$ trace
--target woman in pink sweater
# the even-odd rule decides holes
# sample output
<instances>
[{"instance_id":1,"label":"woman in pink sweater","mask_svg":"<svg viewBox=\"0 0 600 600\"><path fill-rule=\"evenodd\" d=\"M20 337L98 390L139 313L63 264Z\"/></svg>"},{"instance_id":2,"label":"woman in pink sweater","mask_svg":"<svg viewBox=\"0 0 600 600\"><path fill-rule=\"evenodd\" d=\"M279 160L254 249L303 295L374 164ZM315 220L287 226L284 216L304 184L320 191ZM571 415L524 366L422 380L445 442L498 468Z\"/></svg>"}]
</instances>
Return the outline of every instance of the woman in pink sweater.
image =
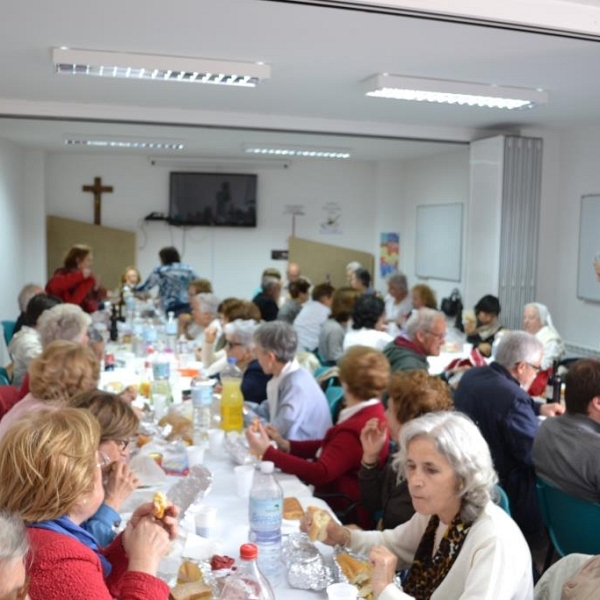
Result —
<instances>
[{"instance_id":1,"label":"woman in pink sweater","mask_svg":"<svg viewBox=\"0 0 600 600\"><path fill-rule=\"evenodd\" d=\"M377 418L386 429L385 410L380 398L389 383L391 366L381 351L363 346L354 346L348 350L339 363L339 371L344 393L344 406L339 415L337 424L327 430L324 439L303 441L285 440L274 427L267 425L266 429L260 426L258 435L249 427L246 434L251 451L265 460L272 461L284 472L294 474L306 482L315 486L315 494L342 493L352 502L358 502L360 498L358 472L361 466L362 448L360 437L361 430L370 419ZM363 527L372 527L372 518L362 506L357 511L357 521ZM385 465L389 444L385 443L379 461ZM336 510L344 507L334 497L329 504ZM271 447L269 436L277 443L278 449Z\"/></svg>"},{"instance_id":2,"label":"woman in pink sweater","mask_svg":"<svg viewBox=\"0 0 600 600\"><path fill-rule=\"evenodd\" d=\"M141 505L135 512L125 531L106 549L99 548L93 536L82 528L81 524L96 512L104 497L101 468L101 456L98 451L100 431L98 422L87 410L65 408L52 411L40 410L14 423L0 442L0 508L18 515L27 525L32 558L29 567L31 600L149 600L166 600L169 594L168 586L156 577L158 563L168 552L171 540L176 536L176 508L170 505L164 519L158 522L152 515L152 504Z\"/></svg>"}]
</instances>

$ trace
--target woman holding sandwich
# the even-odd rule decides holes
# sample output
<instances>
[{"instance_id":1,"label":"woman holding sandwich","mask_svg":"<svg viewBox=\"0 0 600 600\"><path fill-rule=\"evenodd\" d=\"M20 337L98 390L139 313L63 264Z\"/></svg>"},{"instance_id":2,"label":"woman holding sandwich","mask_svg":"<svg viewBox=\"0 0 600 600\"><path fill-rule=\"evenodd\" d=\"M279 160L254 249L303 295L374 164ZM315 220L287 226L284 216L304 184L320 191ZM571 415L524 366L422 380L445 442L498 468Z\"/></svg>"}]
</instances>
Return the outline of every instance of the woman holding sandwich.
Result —
<instances>
[{"instance_id":1,"label":"woman holding sandwich","mask_svg":"<svg viewBox=\"0 0 600 600\"><path fill-rule=\"evenodd\" d=\"M438 600L528 600L533 598L531 555L524 538L514 521L490 499L496 479L488 447L476 426L461 413L435 412L415 419L404 425L400 434L400 448L396 460L398 470L406 478L416 514L406 523L385 531L364 531L350 530L329 519L319 537L327 544L345 546L357 553L368 555L372 589L377 600L408 600L412 598ZM395 572L404 569L410 569L401 589L395 583ZM309 532L313 518L309 512L300 527Z\"/></svg>"},{"instance_id":2,"label":"woman holding sandwich","mask_svg":"<svg viewBox=\"0 0 600 600\"><path fill-rule=\"evenodd\" d=\"M100 431L97 420L85 410L64 408L52 411L40 410L13 423L0 442L0 508L19 517L27 525L31 554L29 567L30 595L32 600L148 600L167 600L169 587L156 577L158 563L169 551L170 542L177 534L176 509L169 505L161 522L154 517L152 503L141 505L134 513L126 529L105 549L99 548L93 536L82 528L81 524L96 512L104 497L101 455L98 451Z\"/></svg>"},{"instance_id":3,"label":"woman holding sandwich","mask_svg":"<svg viewBox=\"0 0 600 600\"><path fill-rule=\"evenodd\" d=\"M339 497L327 498L330 505L336 510L343 510L346 504L360 501L358 477L363 452L360 439L361 430L369 420L376 419L385 429L385 411L380 399L390 380L390 365L381 351L363 346L354 346L347 351L339 364L339 375L344 391L344 406L335 425L327 430L323 439L297 441L284 439L274 427L267 425L266 431L259 423L257 432L252 431L253 426L249 427L246 434L251 451L264 460L273 461L283 472L294 474L306 482L315 486L315 495L336 493ZM372 519L363 506L358 506L355 522L364 527L372 527ZM385 442L378 460L384 465L387 457L389 444ZM269 435L277 443L278 449L271 447ZM345 502L341 500L341 495L346 496ZM386 431L386 442L390 441Z\"/></svg>"}]
</instances>

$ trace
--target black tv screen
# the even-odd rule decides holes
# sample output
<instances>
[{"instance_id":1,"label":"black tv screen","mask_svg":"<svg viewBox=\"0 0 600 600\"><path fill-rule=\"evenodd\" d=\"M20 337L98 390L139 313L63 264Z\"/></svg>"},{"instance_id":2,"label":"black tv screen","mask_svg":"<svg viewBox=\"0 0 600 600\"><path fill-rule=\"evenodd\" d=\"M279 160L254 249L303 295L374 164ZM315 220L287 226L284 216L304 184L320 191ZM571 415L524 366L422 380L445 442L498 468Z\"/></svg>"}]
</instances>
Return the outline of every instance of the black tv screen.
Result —
<instances>
[{"instance_id":1,"label":"black tv screen","mask_svg":"<svg viewBox=\"0 0 600 600\"><path fill-rule=\"evenodd\" d=\"M256 198L257 176L252 174L170 172L170 181L169 221L176 225L203 225L245 227L256 227Z\"/></svg>"}]
</instances>

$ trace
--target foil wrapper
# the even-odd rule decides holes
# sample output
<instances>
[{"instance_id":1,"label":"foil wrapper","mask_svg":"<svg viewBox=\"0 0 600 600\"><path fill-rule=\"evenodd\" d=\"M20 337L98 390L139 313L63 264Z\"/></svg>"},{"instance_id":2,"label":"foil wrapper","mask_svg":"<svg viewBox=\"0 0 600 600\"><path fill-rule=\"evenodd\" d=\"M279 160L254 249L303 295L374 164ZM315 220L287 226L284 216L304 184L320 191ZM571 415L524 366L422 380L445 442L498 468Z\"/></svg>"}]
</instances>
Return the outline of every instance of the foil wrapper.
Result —
<instances>
[{"instance_id":1,"label":"foil wrapper","mask_svg":"<svg viewBox=\"0 0 600 600\"><path fill-rule=\"evenodd\" d=\"M295 533L289 535L283 546L283 560L286 566L289 585L294 588L312 590L323 590L333 582L332 571L324 562L323 557L305 533Z\"/></svg>"},{"instance_id":2,"label":"foil wrapper","mask_svg":"<svg viewBox=\"0 0 600 600\"><path fill-rule=\"evenodd\" d=\"M189 469L189 473L187 477L183 477L168 490L167 497L175 505L179 507L181 518L185 517L188 510L192 513L199 506L210 489L212 484L212 474L207 468L202 465L195 465Z\"/></svg>"}]
</instances>

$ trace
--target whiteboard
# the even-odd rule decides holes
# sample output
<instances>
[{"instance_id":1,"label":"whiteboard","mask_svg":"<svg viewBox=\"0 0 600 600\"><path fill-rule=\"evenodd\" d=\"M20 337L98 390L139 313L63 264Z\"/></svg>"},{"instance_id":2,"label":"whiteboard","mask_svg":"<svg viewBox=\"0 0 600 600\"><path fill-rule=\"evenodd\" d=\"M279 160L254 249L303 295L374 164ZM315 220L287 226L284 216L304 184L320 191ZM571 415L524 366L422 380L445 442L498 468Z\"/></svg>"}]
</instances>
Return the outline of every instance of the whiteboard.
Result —
<instances>
[{"instance_id":1,"label":"whiteboard","mask_svg":"<svg viewBox=\"0 0 600 600\"><path fill-rule=\"evenodd\" d=\"M462 203L449 204L421 205L417 206L416 263L415 273L419 277L455 281L461 281L463 207Z\"/></svg>"},{"instance_id":2,"label":"whiteboard","mask_svg":"<svg viewBox=\"0 0 600 600\"><path fill-rule=\"evenodd\" d=\"M581 299L600 302L600 277L595 270L595 263L599 263L598 273L600 273L600 195L583 195L581 201L579 247L577 296Z\"/></svg>"}]
</instances>

